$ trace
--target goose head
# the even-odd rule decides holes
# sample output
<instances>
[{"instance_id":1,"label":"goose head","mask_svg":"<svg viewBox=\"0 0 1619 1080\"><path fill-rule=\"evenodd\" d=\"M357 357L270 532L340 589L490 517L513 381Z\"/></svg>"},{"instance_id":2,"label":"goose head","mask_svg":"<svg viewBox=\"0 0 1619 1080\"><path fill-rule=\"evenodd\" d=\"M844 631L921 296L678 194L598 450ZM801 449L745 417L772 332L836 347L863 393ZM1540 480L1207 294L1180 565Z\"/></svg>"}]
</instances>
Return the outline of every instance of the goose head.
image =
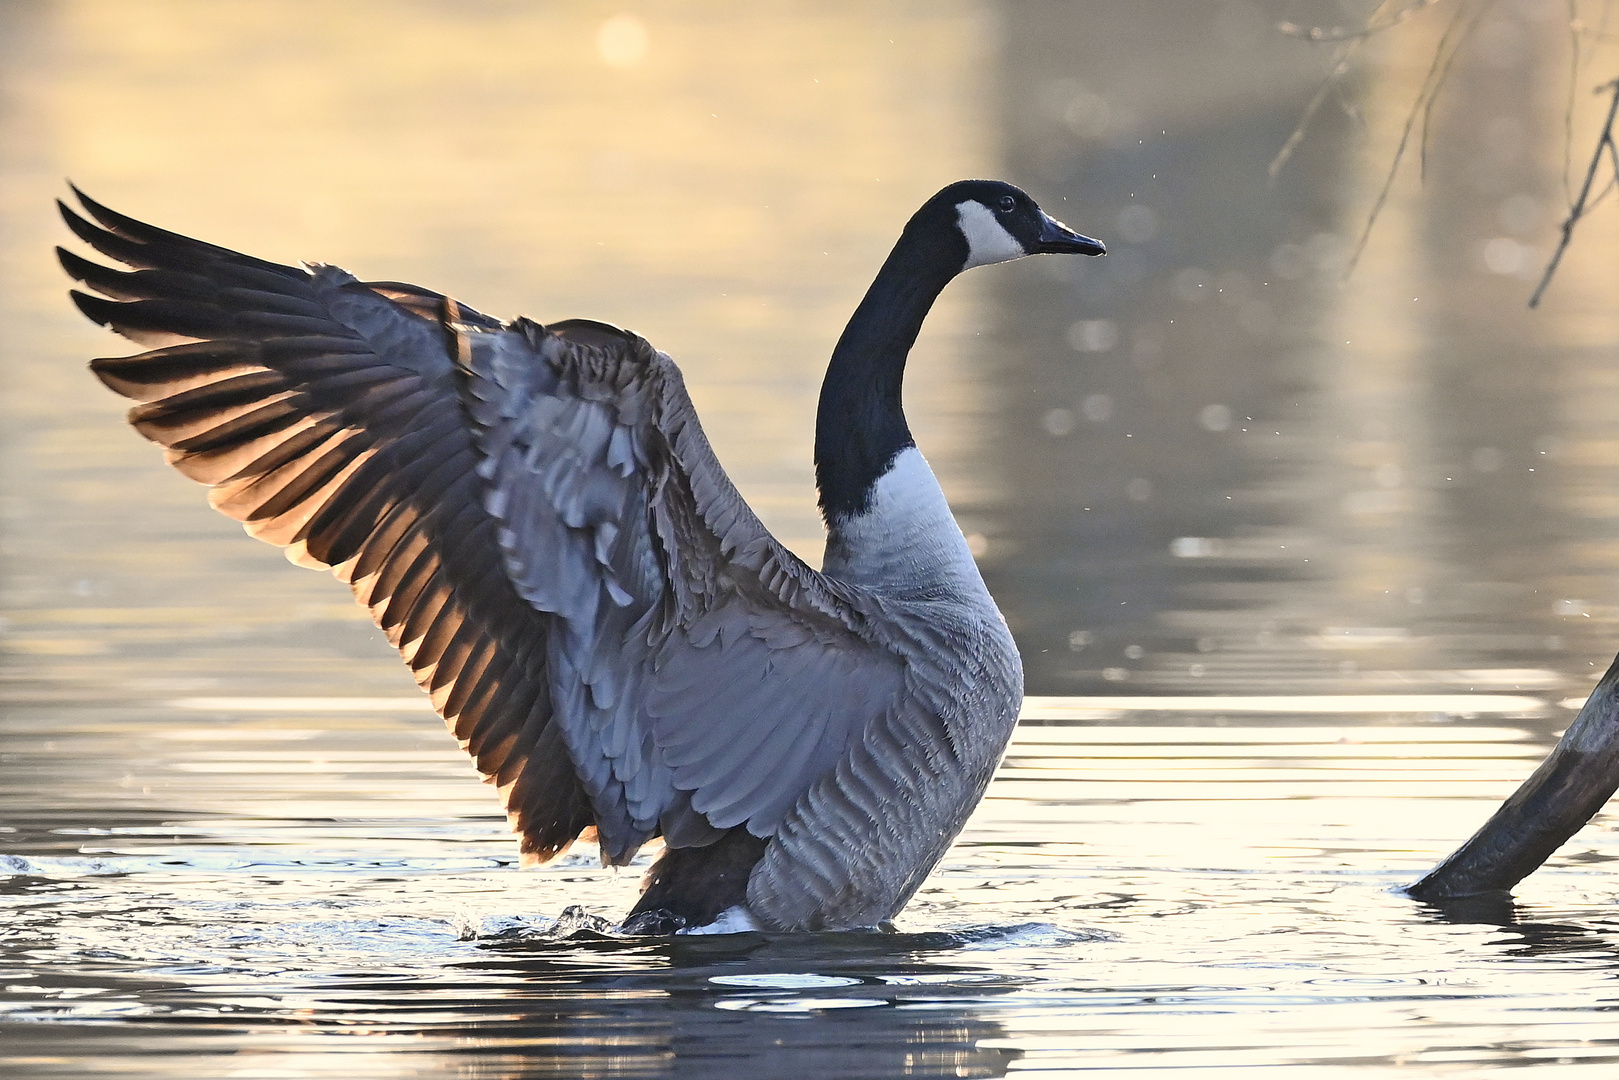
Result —
<instances>
[{"instance_id":1,"label":"goose head","mask_svg":"<svg viewBox=\"0 0 1619 1080\"><path fill-rule=\"evenodd\" d=\"M966 269L1041 254L1104 255L1105 246L1050 217L1019 187L995 180L961 180L940 190L913 215L839 338L823 381L817 417L815 460L821 508L830 529L872 510L877 482L890 471L901 453L914 445L902 408L902 381L907 358L931 305L952 278Z\"/></svg>"},{"instance_id":2,"label":"goose head","mask_svg":"<svg viewBox=\"0 0 1619 1080\"><path fill-rule=\"evenodd\" d=\"M1010 183L988 180L964 180L947 186L922 206L906 229L924 230L952 237L956 272L1037 254L1080 254L1099 257L1107 252L1103 242L1080 234L1044 212L1028 194Z\"/></svg>"}]
</instances>

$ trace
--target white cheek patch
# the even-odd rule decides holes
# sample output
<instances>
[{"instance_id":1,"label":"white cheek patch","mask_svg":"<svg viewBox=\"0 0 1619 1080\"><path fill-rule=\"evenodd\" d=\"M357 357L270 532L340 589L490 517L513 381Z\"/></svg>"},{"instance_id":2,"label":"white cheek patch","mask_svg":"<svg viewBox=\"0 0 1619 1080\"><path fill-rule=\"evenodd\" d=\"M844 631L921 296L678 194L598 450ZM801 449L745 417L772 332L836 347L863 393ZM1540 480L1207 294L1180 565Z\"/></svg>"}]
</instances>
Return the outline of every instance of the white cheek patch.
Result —
<instances>
[{"instance_id":1,"label":"white cheek patch","mask_svg":"<svg viewBox=\"0 0 1619 1080\"><path fill-rule=\"evenodd\" d=\"M958 224L968 244L969 254L963 269L1021 258L1030 254L998 221L994 212L976 200L967 200L957 204Z\"/></svg>"}]
</instances>

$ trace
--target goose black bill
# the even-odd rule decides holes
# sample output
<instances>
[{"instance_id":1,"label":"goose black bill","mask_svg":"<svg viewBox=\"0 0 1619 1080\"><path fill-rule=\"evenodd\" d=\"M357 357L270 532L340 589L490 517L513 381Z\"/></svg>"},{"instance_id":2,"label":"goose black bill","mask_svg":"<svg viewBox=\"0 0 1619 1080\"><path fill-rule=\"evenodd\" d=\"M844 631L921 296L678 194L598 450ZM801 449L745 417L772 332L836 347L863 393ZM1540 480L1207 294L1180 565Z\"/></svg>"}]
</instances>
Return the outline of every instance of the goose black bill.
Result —
<instances>
[{"instance_id":1,"label":"goose black bill","mask_svg":"<svg viewBox=\"0 0 1619 1080\"><path fill-rule=\"evenodd\" d=\"M1065 254L1080 254L1092 256L1106 255L1106 246L1100 241L1077 233L1048 215L1042 215L1043 219L1040 232L1036 242L1034 253Z\"/></svg>"}]
</instances>

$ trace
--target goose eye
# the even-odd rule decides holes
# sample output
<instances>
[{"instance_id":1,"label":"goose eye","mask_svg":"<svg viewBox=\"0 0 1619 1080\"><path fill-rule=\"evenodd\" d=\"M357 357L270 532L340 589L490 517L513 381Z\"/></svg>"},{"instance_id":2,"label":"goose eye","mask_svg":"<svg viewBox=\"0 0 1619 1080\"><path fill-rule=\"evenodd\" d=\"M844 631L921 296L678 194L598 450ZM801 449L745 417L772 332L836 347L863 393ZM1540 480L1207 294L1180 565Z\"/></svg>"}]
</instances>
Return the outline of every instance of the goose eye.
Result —
<instances>
[{"instance_id":1,"label":"goose eye","mask_svg":"<svg viewBox=\"0 0 1619 1080\"><path fill-rule=\"evenodd\" d=\"M1014 210L1016 206L1016 202L1014 197L1009 195L1003 195L998 201L998 207L1001 212L1008 213Z\"/></svg>"}]
</instances>

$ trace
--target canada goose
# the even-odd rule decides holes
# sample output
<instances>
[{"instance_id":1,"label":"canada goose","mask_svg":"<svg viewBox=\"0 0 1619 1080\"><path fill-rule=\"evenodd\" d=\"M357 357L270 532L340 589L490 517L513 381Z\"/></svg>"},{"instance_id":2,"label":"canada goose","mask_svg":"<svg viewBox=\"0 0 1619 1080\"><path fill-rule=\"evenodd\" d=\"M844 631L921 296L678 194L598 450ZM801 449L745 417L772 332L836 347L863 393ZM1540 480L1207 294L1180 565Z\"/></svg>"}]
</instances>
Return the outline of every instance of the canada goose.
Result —
<instances>
[{"instance_id":1,"label":"canada goose","mask_svg":"<svg viewBox=\"0 0 1619 1080\"><path fill-rule=\"evenodd\" d=\"M623 865L660 833L666 844L625 927L645 932L708 926L805 930L879 926L897 914L941 857L983 793L1014 726L1023 691L1019 655L901 410L905 359L936 296L963 269L1040 253L1105 254L1103 245L1056 222L1014 185L973 179L946 186L912 217L838 341L820 394L814 459L828 546L819 573L779 545L741 498L711 451L674 362L636 335L596 321L499 322L441 295L405 283L361 282L336 266L281 266L139 223L74 192L93 222L58 203L74 234L133 272L114 271L58 248L66 272L109 299L71 293L83 313L153 351L91 363L103 383L139 403L128 418L183 474L210 486L210 503L302 566L330 568L369 610L487 781L497 785L527 864L546 861L593 835L605 863Z\"/></svg>"}]
</instances>

